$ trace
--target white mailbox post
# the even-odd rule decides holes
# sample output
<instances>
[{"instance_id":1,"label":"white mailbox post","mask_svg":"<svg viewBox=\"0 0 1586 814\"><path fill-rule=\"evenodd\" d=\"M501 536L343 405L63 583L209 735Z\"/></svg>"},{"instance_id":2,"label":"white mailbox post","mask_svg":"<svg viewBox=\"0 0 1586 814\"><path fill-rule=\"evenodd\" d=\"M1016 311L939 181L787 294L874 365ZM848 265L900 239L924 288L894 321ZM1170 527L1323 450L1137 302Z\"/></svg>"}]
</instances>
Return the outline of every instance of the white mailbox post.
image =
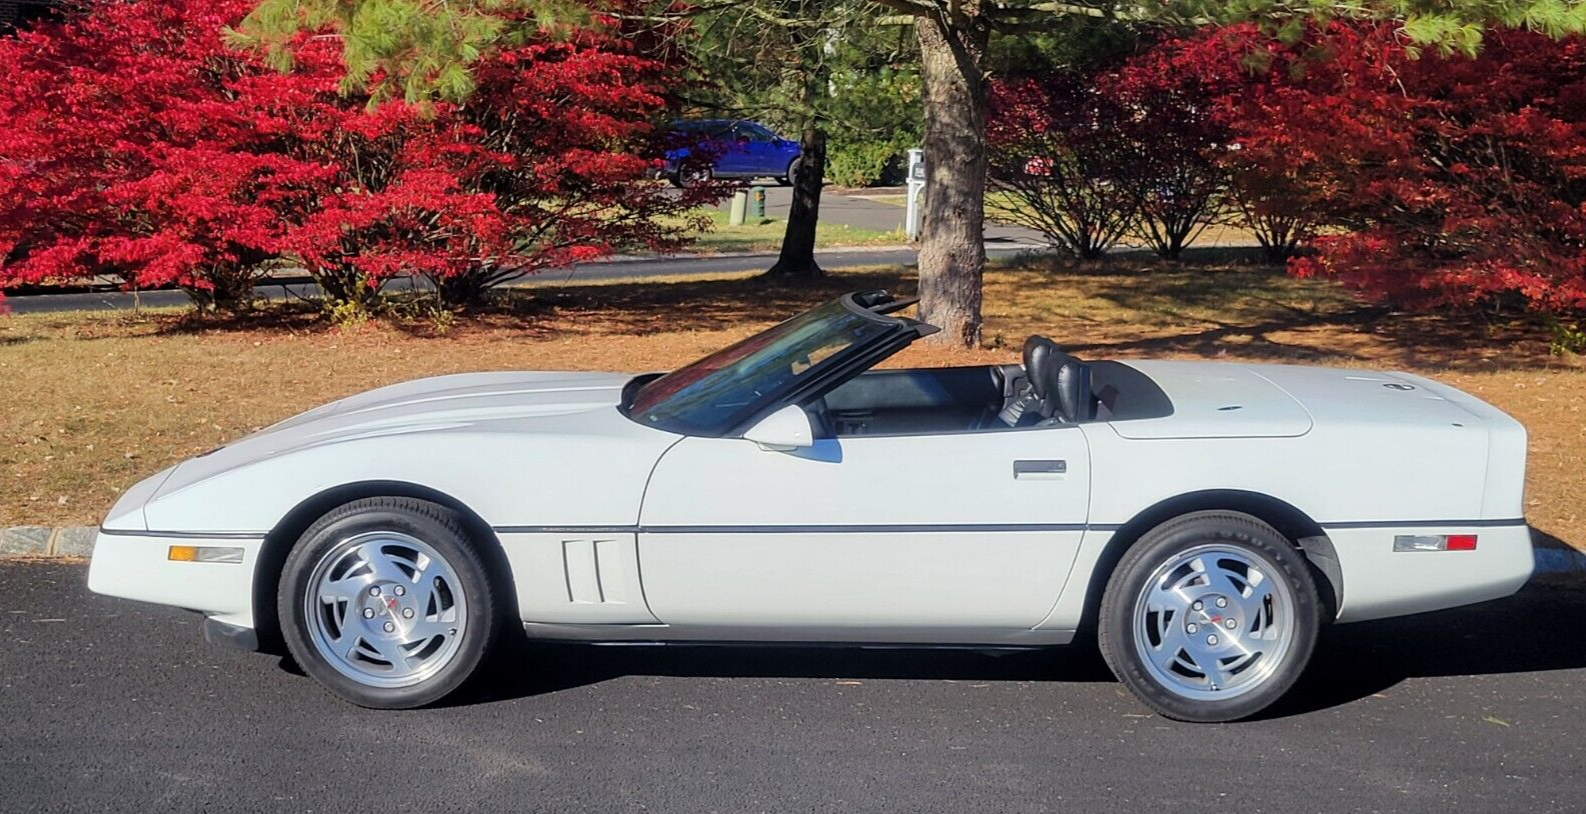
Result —
<instances>
[{"instance_id":1,"label":"white mailbox post","mask_svg":"<svg viewBox=\"0 0 1586 814\"><path fill-rule=\"evenodd\" d=\"M923 149L910 149L907 153L907 183L905 233L908 240L912 241L919 240L921 221L920 198L925 184L925 167Z\"/></svg>"}]
</instances>

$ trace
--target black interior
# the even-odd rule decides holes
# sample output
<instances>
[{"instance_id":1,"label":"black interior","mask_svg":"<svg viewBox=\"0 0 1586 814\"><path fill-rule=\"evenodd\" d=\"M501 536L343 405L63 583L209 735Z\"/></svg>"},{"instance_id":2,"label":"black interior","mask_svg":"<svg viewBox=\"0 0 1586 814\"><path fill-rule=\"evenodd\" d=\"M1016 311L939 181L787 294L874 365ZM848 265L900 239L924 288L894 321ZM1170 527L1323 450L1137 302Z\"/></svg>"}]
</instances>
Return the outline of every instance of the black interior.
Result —
<instances>
[{"instance_id":1,"label":"black interior","mask_svg":"<svg viewBox=\"0 0 1586 814\"><path fill-rule=\"evenodd\" d=\"M1010 430L1102 420L1113 421L1169 416L1173 409L1165 393L1148 377L1128 365L1111 361L1086 362L1066 353L1045 337L1032 337L1024 345L1024 365L983 366L869 371L853 378L807 406L819 428L828 436L861 435L900 435Z\"/></svg>"}]
</instances>

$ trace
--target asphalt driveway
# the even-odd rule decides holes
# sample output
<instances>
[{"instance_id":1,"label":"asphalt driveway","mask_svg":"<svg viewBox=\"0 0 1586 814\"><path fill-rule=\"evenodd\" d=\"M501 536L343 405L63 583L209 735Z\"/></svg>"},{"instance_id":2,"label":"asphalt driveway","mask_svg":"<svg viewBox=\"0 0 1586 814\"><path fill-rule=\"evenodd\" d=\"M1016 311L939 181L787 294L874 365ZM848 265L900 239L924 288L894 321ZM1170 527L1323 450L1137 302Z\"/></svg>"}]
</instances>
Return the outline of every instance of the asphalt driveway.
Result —
<instances>
[{"instance_id":1,"label":"asphalt driveway","mask_svg":"<svg viewBox=\"0 0 1586 814\"><path fill-rule=\"evenodd\" d=\"M1586 592L1534 585L1508 601L1401 620L1344 626L1326 631L1314 668L1290 701L1265 720L1226 726L1181 725L1148 715L1087 652L1057 650L996 656L963 651L525 646L482 687L450 707L400 713L365 711L332 699L280 658L215 649L202 641L194 614L89 595L83 565L0 563L0 810L415 811L448 810L713 812L1500 811L1580 811L1586 804Z\"/></svg>"}]
</instances>

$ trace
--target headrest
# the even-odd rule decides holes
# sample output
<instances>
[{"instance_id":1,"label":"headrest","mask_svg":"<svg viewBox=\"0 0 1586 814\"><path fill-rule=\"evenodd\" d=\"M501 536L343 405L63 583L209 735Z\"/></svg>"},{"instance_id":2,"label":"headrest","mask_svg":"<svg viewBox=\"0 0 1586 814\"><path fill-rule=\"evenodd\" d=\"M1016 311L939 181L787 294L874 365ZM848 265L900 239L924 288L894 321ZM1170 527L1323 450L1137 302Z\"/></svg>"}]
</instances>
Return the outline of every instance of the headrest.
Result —
<instances>
[{"instance_id":1,"label":"headrest","mask_svg":"<svg viewBox=\"0 0 1586 814\"><path fill-rule=\"evenodd\" d=\"M1057 413L1064 421L1072 423L1094 419L1095 399L1092 393L1090 369L1085 365L1071 358L1059 368L1056 379L1056 389Z\"/></svg>"},{"instance_id":2,"label":"headrest","mask_svg":"<svg viewBox=\"0 0 1586 814\"><path fill-rule=\"evenodd\" d=\"M1058 370L1066 356L1054 342L1044 337L1032 335L1023 344L1023 359L1026 378L1035 396L1043 401L1047 399L1054 390Z\"/></svg>"}]
</instances>

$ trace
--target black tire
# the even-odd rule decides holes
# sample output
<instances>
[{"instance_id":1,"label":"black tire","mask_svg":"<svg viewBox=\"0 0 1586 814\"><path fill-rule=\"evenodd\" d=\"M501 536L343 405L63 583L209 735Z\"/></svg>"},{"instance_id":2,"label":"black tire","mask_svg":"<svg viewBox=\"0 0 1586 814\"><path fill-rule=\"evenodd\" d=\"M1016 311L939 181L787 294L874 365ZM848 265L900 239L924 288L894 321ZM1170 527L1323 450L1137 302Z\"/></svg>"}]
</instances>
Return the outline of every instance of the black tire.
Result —
<instances>
[{"instance_id":1,"label":"black tire","mask_svg":"<svg viewBox=\"0 0 1586 814\"><path fill-rule=\"evenodd\" d=\"M801 163L801 158L794 158L790 162L784 175L777 179L780 186L792 186L796 180L796 175Z\"/></svg>"},{"instance_id":2,"label":"black tire","mask_svg":"<svg viewBox=\"0 0 1586 814\"><path fill-rule=\"evenodd\" d=\"M1251 516L1233 512L1209 511L1192 513L1167 521L1143 535L1125 554L1107 583L1098 619L1098 643L1107 665L1122 683L1148 707L1167 718L1189 722L1228 722L1253 716L1277 701L1293 686L1311 658L1321 622L1320 597L1302 552L1271 526ZM1218 693L1215 685L1200 693L1174 686L1153 674L1138 647L1150 625L1137 615L1152 575L1179 557L1206 545L1238 552L1290 590L1293 624L1275 668L1263 665L1261 678L1250 678L1251 685L1225 699L1205 698ZM1212 617L1206 630L1221 633L1222 617ZM1243 627L1242 623L1227 621L1229 628ZM1183 621L1193 621L1187 611Z\"/></svg>"},{"instance_id":3,"label":"black tire","mask_svg":"<svg viewBox=\"0 0 1586 814\"><path fill-rule=\"evenodd\" d=\"M675 186L679 188L687 188L699 184L708 184L715 179L713 167L708 164L682 165L672 179Z\"/></svg>"},{"instance_id":4,"label":"black tire","mask_svg":"<svg viewBox=\"0 0 1586 814\"><path fill-rule=\"evenodd\" d=\"M343 699L363 707L383 709L407 709L434 703L455 692L479 671L500 638L502 604L500 590L456 511L418 499L384 497L359 500L331 511L313 524L299 539L284 564L278 592L278 610L284 641L297 664L323 687ZM373 533L399 534L420 540L440 555L455 577L466 603L467 622L443 666L413 684L397 687L373 686L343 674L320 650L311 633L305 600L320 562L350 539Z\"/></svg>"}]
</instances>

